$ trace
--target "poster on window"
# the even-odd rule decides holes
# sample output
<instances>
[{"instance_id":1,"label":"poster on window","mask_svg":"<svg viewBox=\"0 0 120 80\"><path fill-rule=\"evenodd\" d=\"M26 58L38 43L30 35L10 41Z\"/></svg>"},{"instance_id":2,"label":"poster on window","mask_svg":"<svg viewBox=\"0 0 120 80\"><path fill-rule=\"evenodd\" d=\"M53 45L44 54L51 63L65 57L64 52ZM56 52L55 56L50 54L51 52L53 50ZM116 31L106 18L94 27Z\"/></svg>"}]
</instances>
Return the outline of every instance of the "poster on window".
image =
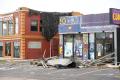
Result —
<instances>
[{"instance_id":1,"label":"poster on window","mask_svg":"<svg viewBox=\"0 0 120 80\"><path fill-rule=\"evenodd\" d=\"M73 47L71 42L65 42L67 43L63 46L65 47L64 52L65 50L64 55L66 57L71 57L73 54L72 47Z\"/></svg>"},{"instance_id":2,"label":"poster on window","mask_svg":"<svg viewBox=\"0 0 120 80\"><path fill-rule=\"evenodd\" d=\"M88 34L83 34L83 59L88 59Z\"/></svg>"},{"instance_id":3,"label":"poster on window","mask_svg":"<svg viewBox=\"0 0 120 80\"><path fill-rule=\"evenodd\" d=\"M83 53L82 49L83 45L82 39L82 36L78 35L76 35L74 39L74 52L75 56L77 56L82 57L82 51Z\"/></svg>"},{"instance_id":4,"label":"poster on window","mask_svg":"<svg viewBox=\"0 0 120 80\"><path fill-rule=\"evenodd\" d=\"M83 53L82 48L83 44L79 41L75 43L75 48L74 46L75 51L75 55L78 56L82 57L82 51Z\"/></svg>"}]
</instances>

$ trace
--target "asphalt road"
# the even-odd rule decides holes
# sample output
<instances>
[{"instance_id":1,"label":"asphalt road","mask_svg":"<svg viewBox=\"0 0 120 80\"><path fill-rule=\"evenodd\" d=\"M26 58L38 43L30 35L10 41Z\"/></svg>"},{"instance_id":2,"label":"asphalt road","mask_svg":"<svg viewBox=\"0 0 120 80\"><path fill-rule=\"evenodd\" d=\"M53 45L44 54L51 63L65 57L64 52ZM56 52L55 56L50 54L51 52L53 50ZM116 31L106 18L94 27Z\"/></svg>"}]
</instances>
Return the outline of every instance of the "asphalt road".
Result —
<instances>
[{"instance_id":1,"label":"asphalt road","mask_svg":"<svg viewBox=\"0 0 120 80\"><path fill-rule=\"evenodd\" d=\"M11 64L0 65L0 80L120 80L120 77L117 75L120 75L120 71L116 69L106 68L83 68L79 69L81 68L64 69L49 68L45 68L45 69L41 67L30 65L28 63L26 64L15 64L11 65Z\"/></svg>"}]
</instances>

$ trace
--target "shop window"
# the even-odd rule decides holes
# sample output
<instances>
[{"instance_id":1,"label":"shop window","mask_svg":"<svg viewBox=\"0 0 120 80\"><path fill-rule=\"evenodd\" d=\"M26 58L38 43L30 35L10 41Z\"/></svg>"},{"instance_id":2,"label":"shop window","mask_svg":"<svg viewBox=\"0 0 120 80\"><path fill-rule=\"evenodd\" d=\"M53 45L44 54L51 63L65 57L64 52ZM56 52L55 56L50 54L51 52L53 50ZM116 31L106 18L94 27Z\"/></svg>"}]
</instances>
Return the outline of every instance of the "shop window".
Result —
<instances>
[{"instance_id":1,"label":"shop window","mask_svg":"<svg viewBox=\"0 0 120 80\"><path fill-rule=\"evenodd\" d=\"M18 17L16 17L15 20L15 34L18 34L19 30L19 28Z\"/></svg>"},{"instance_id":2,"label":"shop window","mask_svg":"<svg viewBox=\"0 0 120 80\"><path fill-rule=\"evenodd\" d=\"M3 36L7 35L8 33L6 32L8 31L7 27L8 29L7 25L7 21L4 21L3 24Z\"/></svg>"},{"instance_id":3,"label":"shop window","mask_svg":"<svg viewBox=\"0 0 120 80\"><path fill-rule=\"evenodd\" d=\"M94 33L90 33L89 36L89 54L88 58L94 60L95 58L95 37Z\"/></svg>"},{"instance_id":4,"label":"shop window","mask_svg":"<svg viewBox=\"0 0 120 80\"><path fill-rule=\"evenodd\" d=\"M104 32L102 33L96 33L96 38L99 39L105 39L105 33Z\"/></svg>"},{"instance_id":5,"label":"shop window","mask_svg":"<svg viewBox=\"0 0 120 80\"><path fill-rule=\"evenodd\" d=\"M2 34L2 21L0 21L0 37Z\"/></svg>"},{"instance_id":6,"label":"shop window","mask_svg":"<svg viewBox=\"0 0 120 80\"><path fill-rule=\"evenodd\" d=\"M107 32L106 35L105 45L105 49L106 53L110 53L114 51L114 46L113 37L113 33L111 32Z\"/></svg>"},{"instance_id":7,"label":"shop window","mask_svg":"<svg viewBox=\"0 0 120 80\"><path fill-rule=\"evenodd\" d=\"M109 39L113 38L113 33L109 32L106 33L106 38Z\"/></svg>"},{"instance_id":8,"label":"shop window","mask_svg":"<svg viewBox=\"0 0 120 80\"><path fill-rule=\"evenodd\" d=\"M99 57L101 57L108 54L113 52L114 50L114 44L113 39L114 41L113 36L114 34L111 32L105 32L103 33L96 33L96 55L97 59Z\"/></svg>"},{"instance_id":9,"label":"shop window","mask_svg":"<svg viewBox=\"0 0 120 80\"><path fill-rule=\"evenodd\" d=\"M73 35L64 35L64 57L72 57L73 55Z\"/></svg>"},{"instance_id":10,"label":"shop window","mask_svg":"<svg viewBox=\"0 0 120 80\"><path fill-rule=\"evenodd\" d=\"M38 31L38 20L32 20L31 23L31 31Z\"/></svg>"},{"instance_id":11,"label":"shop window","mask_svg":"<svg viewBox=\"0 0 120 80\"><path fill-rule=\"evenodd\" d=\"M14 43L14 56L15 58L19 58L20 56L20 42L16 41Z\"/></svg>"},{"instance_id":12,"label":"shop window","mask_svg":"<svg viewBox=\"0 0 120 80\"><path fill-rule=\"evenodd\" d=\"M13 24L12 20L10 20L8 21L9 27L9 35L13 35L13 31L14 33L13 28Z\"/></svg>"},{"instance_id":13,"label":"shop window","mask_svg":"<svg viewBox=\"0 0 120 80\"><path fill-rule=\"evenodd\" d=\"M11 56L11 43L10 42L6 42L5 45L5 56Z\"/></svg>"},{"instance_id":14,"label":"shop window","mask_svg":"<svg viewBox=\"0 0 120 80\"><path fill-rule=\"evenodd\" d=\"M39 29L40 27L40 32L42 32L42 30L43 20L40 20L40 25Z\"/></svg>"},{"instance_id":15,"label":"shop window","mask_svg":"<svg viewBox=\"0 0 120 80\"><path fill-rule=\"evenodd\" d=\"M40 25L43 25L43 20L40 20Z\"/></svg>"},{"instance_id":16,"label":"shop window","mask_svg":"<svg viewBox=\"0 0 120 80\"><path fill-rule=\"evenodd\" d=\"M0 57L2 57L3 47L3 42L0 42Z\"/></svg>"}]
</instances>

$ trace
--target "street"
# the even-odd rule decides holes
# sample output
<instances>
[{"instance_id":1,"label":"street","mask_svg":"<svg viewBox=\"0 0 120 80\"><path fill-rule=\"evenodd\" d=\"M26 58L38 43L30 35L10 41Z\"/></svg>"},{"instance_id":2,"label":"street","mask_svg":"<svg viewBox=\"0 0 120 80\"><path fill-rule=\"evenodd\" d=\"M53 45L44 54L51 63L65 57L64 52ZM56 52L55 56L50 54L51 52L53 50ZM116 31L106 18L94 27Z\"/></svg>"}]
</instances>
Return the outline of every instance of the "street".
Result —
<instances>
[{"instance_id":1,"label":"street","mask_svg":"<svg viewBox=\"0 0 120 80\"><path fill-rule=\"evenodd\" d=\"M72 80L120 80L120 71L118 69L106 68L77 68L61 69L51 68L53 67L49 68L44 68L40 66L30 65L29 62L25 62L27 63L23 63L9 64L11 63L0 64L0 80L69 80L67 79Z\"/></svg>"}]
</instances>

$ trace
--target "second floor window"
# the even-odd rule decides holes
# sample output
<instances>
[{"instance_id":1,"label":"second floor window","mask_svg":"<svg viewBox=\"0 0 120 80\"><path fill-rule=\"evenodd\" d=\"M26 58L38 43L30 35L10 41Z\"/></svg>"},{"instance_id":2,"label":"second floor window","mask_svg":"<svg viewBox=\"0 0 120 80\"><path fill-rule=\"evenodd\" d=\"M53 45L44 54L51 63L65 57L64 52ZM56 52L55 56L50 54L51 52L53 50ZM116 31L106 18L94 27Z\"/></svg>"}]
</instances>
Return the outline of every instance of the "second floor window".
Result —
<instances>
[{"instance_id":1,"label":"second floor window","mask_svg":"<svg viewBox=\"0 0 120 80\"><path fill-rule=\"evenodd\" d=\"M32 20L31 23L31 31L38 31L38 20Z\"/></svg>"},{"instance_id":2,"label":"second floor window","mask_svg":"<svg viewBox=\"0 0 120 80\"><path fill-rule=\"evenodd\" d=\"M9 30L9 35L13 35L14 33L13 28L13 24L12 20L9 20L8 22L9 26L8 24Z\"/></svg>"},{"instance_id":3,"label":"second floor window","mask_svg":"<svg viewBox=\"0 0 120 80\"><path fill-rule=\"evenodd\" d=\"M18 34L19 32L19 28L18 17L16 17L15 20L15 34Z\"/></svg>"},{"instance_id":4,"label":"second floor window","mask_svg":"<svg viewBox=\"0 0 120 80\"><path fill-rule=\"evenodd\" d=\"M7 26L7 22L5 20L3 23L3 36L8 35L7 30L8 32Z\"/></svg>"},{"instance_id":5,"label":"second floor window","mask_svg":"<svg viewBox=\"0 0 120 80\"><path fill-rule=\"evenodd\" d=\"M0 37L2 34L2 21L0 21Z\"/></svg>"}]
</instances>

